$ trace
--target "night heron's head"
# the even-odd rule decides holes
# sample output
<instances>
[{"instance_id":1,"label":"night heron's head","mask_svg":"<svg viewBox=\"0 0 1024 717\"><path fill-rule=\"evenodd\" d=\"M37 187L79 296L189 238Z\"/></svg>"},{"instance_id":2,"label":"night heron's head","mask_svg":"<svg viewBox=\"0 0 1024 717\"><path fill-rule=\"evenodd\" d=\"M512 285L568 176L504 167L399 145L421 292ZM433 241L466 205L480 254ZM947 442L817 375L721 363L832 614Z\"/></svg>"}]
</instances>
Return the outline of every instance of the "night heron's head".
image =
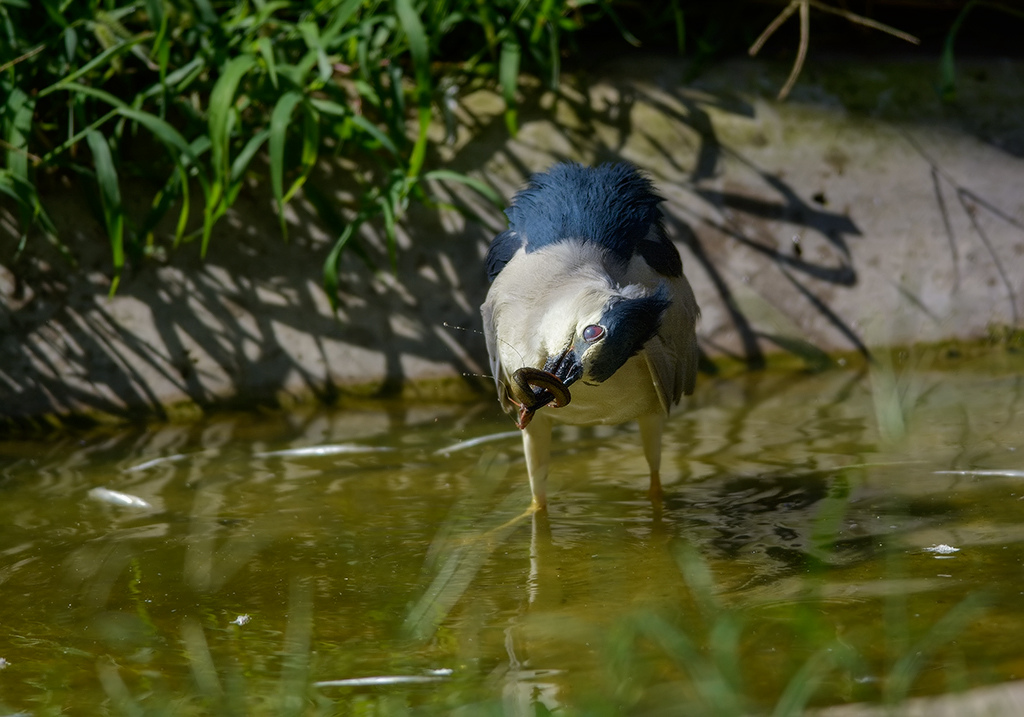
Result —
<instances>
[{"instance_id":1,"label":"night heron's head","mask_svg":"<svg viewBox=\"0 0 1024 717\"><path fill-rule=\"evenodd\" d=\"M508 208L509 227L492 241L486 260L488 274L493 282L482 310L490 355L501 395L520 407L520 426L529 421L533 411L547 404L563 405L569 401L575 381L597 386L608 380L658 332L668 309L677 299L673 286L682 280L682 264L678 252L666 236L658 197L650 181L629 164L612 164L594 168L561 163L533 177ZM693 302L687 286L687 302Z\"/></svg>"},{"instance_id":2,"label":"night heron's head","mask_svg":"<svg viewBox=\"0 0 1024 717\"><path fill-rule=\"evenodd\" d=\"M561 242L526 255L504 270L493 286L495 316L500 326L498 351L510 377L505 391L520 408L519 423L522 428L539 408L551 404L561 407L571 400L571 387L577 382L595 386L608 380L656 334L671 300L666 284L623 283L620 279L628 273L629 266L621 266L597 245L575 242Z\"/></svg>"}]
</instances>

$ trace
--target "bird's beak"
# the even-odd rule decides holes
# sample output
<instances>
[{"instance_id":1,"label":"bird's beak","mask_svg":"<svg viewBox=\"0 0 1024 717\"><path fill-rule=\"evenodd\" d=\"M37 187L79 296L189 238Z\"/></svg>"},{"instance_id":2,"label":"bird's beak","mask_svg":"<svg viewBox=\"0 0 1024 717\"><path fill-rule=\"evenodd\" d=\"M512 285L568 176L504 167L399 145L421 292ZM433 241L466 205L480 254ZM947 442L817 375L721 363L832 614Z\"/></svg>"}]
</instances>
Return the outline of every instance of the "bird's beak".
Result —
<instances>
[{"instance_id":1,"label":"bird's beak","mask_svg":"<svg viewBox=\"0 0 1024 717\"><path fill-rule=\"evenodd\" d=\"M566 388L580 379L583 375L583 364L574 344L557 356L550 357L545 364L544 370L556 376Z\"/></svg>"},{"instance_id":2,"label":"bird's beak","mask_svg":"<svg viewBox=\"0 0 1024 717\"><path fill-rule=\"evenodd\" d=\"M550 403L559 408L566 405L572 400L568 387L582 376L583 372L582 364L571 346L561 354L548 359L543 370L530 367L524 367L517 370L512 374L511 392L513 400L520 408L517 425L521 430L527 427L536 411Z\"/></svg>"}]
</instances>

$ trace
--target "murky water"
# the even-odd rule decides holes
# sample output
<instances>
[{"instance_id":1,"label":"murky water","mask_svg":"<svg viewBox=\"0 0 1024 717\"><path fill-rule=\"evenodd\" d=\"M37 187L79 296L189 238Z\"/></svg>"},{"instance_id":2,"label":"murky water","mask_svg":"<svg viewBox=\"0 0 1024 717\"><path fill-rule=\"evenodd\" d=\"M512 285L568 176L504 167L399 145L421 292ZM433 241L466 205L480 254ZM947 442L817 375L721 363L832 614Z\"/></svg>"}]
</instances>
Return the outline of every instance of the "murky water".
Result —
<instances>
[{"instance_id":1,"label":"murky water","mask_svg":"<svg viewBox=\"0 0 1024 717\"><path fill-rule=\"evenodd\" d=\"M518 437L490 399L475 406L383 405L281 417L227 416L199 424L0 442L0 712L35 714L546 714L737 714L942 692L1024 678L1024 382L1024 357L1000 353L993 361L959 363L944 371L767 373L723 381L705 378L691 404L671 421L662 473L668 494L660 505L646 499L645 463L634 428L561 429L554 461L549 515L516 520L529 501Z\"/></svg>"}]
</instances>

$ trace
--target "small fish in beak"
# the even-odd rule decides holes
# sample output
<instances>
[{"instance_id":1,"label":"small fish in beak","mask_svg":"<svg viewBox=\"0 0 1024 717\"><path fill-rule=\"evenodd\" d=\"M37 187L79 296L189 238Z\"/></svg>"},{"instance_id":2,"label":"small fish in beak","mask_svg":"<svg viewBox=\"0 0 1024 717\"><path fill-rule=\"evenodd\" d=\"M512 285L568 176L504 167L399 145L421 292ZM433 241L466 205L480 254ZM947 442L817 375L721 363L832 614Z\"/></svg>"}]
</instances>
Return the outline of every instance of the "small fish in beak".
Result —
<instances>
[{"instance_id":1,"label":"small fish in beak","mask_svg":"<svg viewBox=\"0 0 1024 717\"><path fill-rule=\"evenodd\" d=\"M566 406L572 398L567 385L553 373L532 367L523 367L513 372L510 390L512 399L519 407L517 426L521 430L526 428L536 411L545 406L553 403L554 407Z\"/></svg>"}]
</instances>

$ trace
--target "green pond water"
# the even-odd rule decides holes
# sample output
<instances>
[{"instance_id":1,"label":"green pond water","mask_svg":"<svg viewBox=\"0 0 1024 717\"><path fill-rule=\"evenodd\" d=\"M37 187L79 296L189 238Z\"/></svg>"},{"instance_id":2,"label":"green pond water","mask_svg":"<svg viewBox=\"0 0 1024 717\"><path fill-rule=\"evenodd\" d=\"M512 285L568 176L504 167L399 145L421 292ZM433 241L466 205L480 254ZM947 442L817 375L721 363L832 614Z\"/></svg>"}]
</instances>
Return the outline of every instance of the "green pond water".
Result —
<instances>
[{"instance_id":1,"label":"green pond water","mask_svg":"<svg viewBox=\"0 0 1024 717\"><path fill-rule=\"evenodd\" d=\"M980 360L934 363L912 356L878 371L766 372L726 380L702 377L697 393L670 422L663 465L664 501L648 500L646 469L635 427L558 429L548 514L521 517L529 497L519 439L492 399L473 404L383 403L286 415L227 415L199 423L0 441L0 714L63 715L126 714L353 714L750 714L950 692L1024 677L1024 356L1000 352Z\"/></svg>"}]
</instances>

